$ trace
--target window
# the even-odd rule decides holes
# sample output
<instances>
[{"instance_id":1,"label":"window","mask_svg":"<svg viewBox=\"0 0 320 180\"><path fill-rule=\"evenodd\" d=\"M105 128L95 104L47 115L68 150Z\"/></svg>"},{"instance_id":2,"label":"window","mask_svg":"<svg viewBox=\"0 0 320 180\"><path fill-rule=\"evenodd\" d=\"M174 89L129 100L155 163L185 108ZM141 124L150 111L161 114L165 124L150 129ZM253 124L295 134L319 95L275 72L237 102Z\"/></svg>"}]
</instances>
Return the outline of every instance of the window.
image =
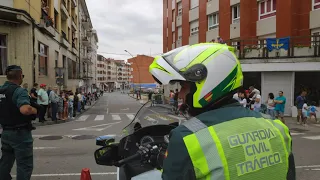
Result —
<instances>
[{"instance_id":1,"label":"window","mask_svg":"<svg viewBox=\"0 0 320 180\"><path fill-rule=\"evenodd\" d=\"M313 4L312 7L313 5L313 10L320 9L320 0L312 0Z\"/></svg>"},{"instance_id":2,"label":"window","mask_svg":"<svg viewBox=\"0 0 320 180\"><path fill-rule=\"evenodd\" d=\"M182 16L182 3L180 1L178 4L178 16Z\"/></svg>"},{"instance_id":3,"label":"window","mask_svg":"<svg viewBox=\"0 0 320 180\"><path fill-rule=\"evenodd\" d=\"M172 9L175 9L176 0L172 0Z\"/></svg>"},{"instance_id":4,"label":"window","mask_svg":"<svg viewBox=\"0 0 320 180\"><path fill-rule=\"evenodd\" d=\"M55 9L54 11L54 25L55 29L58 29L58 13Z\"/></svg>"},{"instance_id":5,"label":"window","mask_svg":"<svg viewBox=\"0 0 320 180\"><path fill-rule=\"evenodd\" d=\"M264 0L266 1L261 1L259 4L259 19L263 19L277 15L276 14L276 0Z\"/></svg>"},{"instance_id":6,"label":"window","mask_svg":"<svg viewBox=\"0 0 320 180\"><path fill-rule=\"evenodd\" d=\"M7 67L8 62L7 55L7 36L2 34L0 34L0 75L5 75L5 71Z\"/></svg>"},{"instance_id":7,"label":"window","mask_svg":"<svg viewBox=\"0 0 320 180\"><path fill-rule=\"evenodd\" d=\"M39 75L48 75L48 46L45 45L39 42L38 46L39 52Z\"/></svg>"},{"instance_id":8,"label":"window","mask_svg":"<svg viewBox=\"0 0 320 180\"><path fill-rule=\"evenodd\" d=\"M199 22L198 21L194 21L190 23L190 35L194 35L198 34L199 28Z\"/></svg>"},{"instance_id":9,"label":"window","mask_svg":"<svg viewBox=\"0 0 320 180\"><path fill-rule=\"evenodd\" d=\"M55 51L55 67L59 67L58 66L59 52L57 51Z\"/></svg>"},{"instance_id":10,"label":"window","mask_svg":"<svg viewBox=\"0 0 320 180\"><path fill-rule=\"evenodd\" d=\"M178 27L178 40L181 40L182 38L182 27L180 27L182 26Z\"/></svg>"},{"instance_id":11,"label":"window","mask_svg":"<svg viewBox=\"0 0 320 180\"><path fill-rule=\"evenodd\" d=\"M199 0L190 0L190 9L191 9L195 8L199 6Z\"/></svg>"},{"instance_id":12,"label":"window","mask_svg":"<svg viewBox=\"0 0 320 180\"><path fill-rule=\"evenodd\" d=\"M319 44L320 40L320 32L316 32L312 33L312 39L311 37L312 46L317 46L315 45Z\"/></svg>"},{"instance_id":13,"label":"window","mask_svg":"<svg viewBox=\"0 0 320 180\"><path fill-rule=\"evenodd\" d=\"M240 22L240 5L239 4L232 7L232 24L236 24Z\"/></svg>"},{"instance_id":14,"label":"window","mask_svg":"<svg viewBox=\"0 0 320 180\"><path fill-rule=\"evenodd\" d=\"M208 28L209 30L217 28L219 25L219 13L215 13L208 16Z\"/></svg>"}]
</instances>

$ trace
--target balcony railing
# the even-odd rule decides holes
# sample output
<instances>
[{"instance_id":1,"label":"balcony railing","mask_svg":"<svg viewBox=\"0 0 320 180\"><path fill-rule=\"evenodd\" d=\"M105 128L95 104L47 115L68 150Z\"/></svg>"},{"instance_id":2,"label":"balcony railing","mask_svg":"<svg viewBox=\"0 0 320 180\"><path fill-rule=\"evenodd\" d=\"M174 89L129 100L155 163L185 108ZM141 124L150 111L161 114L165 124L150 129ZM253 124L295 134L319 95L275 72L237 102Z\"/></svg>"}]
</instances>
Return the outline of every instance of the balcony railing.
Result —
<instances>
[{"instance_id":1,"label":"balcony railing","mask_svg":"<svg viewBox=\"0 0 320 180\"><path fill-rule=\"evenodd\" d=\"M266 39L250 39L232 40L226 41L227 44L235 48L235 53L239 59L260 59L275 58L273 59L282 58L293 58L316 57L320 57L320 35L315 35L311 36L298 36L290 37L288 48L288 50L280 49L274 49L270 52L267 47ZM282 47L281 43L277 44Z\"/></svg>"}]
</instances>

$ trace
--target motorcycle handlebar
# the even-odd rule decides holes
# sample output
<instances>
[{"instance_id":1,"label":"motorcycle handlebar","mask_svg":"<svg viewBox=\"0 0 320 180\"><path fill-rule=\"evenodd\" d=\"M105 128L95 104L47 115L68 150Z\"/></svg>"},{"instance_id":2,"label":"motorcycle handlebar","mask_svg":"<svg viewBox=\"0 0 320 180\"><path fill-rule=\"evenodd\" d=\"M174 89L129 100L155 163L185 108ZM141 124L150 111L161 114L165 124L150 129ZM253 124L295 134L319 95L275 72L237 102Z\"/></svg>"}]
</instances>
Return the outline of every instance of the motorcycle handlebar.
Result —
<instances>
[{"instance_id":1,"label":"motorcycle handlebar","mask_svg":"<svg viewBox=\"0 0 320 180\"><path fill-rule=\"evenodd\" d=\"M117 162L117 163L118 166L122 166L124 164L129 163L129 162L134 160L139 159L141 158L141 154L139 153L135 153L137 154L128 157Z\"/></svg>"}]
</instances>

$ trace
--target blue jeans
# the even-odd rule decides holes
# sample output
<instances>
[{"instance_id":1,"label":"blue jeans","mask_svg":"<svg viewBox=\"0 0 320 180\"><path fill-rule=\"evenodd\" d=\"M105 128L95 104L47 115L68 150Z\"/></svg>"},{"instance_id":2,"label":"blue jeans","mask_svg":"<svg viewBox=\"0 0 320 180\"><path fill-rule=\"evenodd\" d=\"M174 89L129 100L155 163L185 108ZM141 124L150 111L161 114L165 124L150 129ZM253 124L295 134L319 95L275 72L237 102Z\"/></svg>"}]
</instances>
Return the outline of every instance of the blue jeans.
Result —
<instances>
[{"instance_id":1,"label":"blue jeans","mask_svg":"<svg viewBox=\"0 0 320 180\"><path fill-rule=\"evenodd\" d=\"M73 107L69 107L68 110L69 117L72 118L73 116Z\"/></svg>"},{"instance_id":2,"label":"blue jeans","mask_svg":"<svg viewBox=\"0 0 320 180\"><path fill-rule=\"evenodd\" d=\"M271 116L272 119L275 119L275 115L276 113L274 109L267 109L267 114Z\"/></svg>"}]
</instances>

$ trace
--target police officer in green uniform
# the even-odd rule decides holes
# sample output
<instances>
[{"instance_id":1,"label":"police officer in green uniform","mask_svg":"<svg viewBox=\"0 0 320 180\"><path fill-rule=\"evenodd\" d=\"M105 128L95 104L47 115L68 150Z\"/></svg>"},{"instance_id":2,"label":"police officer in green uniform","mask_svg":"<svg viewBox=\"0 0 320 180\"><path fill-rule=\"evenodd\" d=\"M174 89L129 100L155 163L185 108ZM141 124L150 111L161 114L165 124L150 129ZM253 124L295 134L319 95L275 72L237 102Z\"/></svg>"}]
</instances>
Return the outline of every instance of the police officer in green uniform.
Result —
<instances>
[{"instance_id":1,"label":"police officer in green uniform","mask_svg":"<svg viewBox=\"0 0 320 180\"><path fill-rule=\"evenodd\" d=\"M20 87L23 81L24 76L20 66L12 65L7 67L6 74L8 80L0 88L0 123L3 127L3 131L1 139L2 151L2 155L0 161L0 180L12 180L10 173L16 159L17 169L17 180L27 180L31 179L33 167L33 140L31 132L32 128L31 121L37 113L37 109L31 106L29 96L27 90Z\"/></svg>"},{"instance_id":2,"label":"police officer in green uniform","mask_svg":"<svg viewBox=\"0 0 320 180\"><path fill-rule=\"evenodd\" d=\"M167 180L187 180L191 179L218 180L295 180L295 166L292 151L291 137L287 126L279 120L272 120L266 115L252 111L240 105L238 101L233 99L233 94L242 87L243 77L241 65L234 52L234 48L223 44L211 43L202 43L178 48L156 57L149 69L155 80L161 84L168 84L174 82L179 82L181 86L179 98L184 99L184 103L188 108L188 113L193 117L173 130L170 134L170 140L163 166L162 179Z\"/></svg>"}]
</instances>

